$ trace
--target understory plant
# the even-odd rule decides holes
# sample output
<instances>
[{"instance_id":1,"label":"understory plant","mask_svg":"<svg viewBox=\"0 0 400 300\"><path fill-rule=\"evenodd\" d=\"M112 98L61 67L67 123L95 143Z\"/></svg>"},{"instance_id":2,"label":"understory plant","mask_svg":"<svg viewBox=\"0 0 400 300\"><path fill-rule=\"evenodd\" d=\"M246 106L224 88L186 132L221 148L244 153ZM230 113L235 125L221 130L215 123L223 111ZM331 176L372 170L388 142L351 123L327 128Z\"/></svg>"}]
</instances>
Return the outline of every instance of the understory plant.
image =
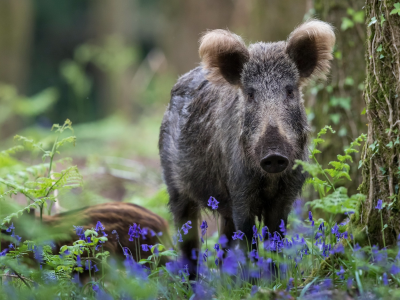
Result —
<instances>
[{"instance_id":1,"label":"understory plant","mask_svg":"<svg viewBox=\"0 0 400 300\"><path fill-rule=\"evenodd\" d=\"M147 245L145 235L156 234L137 224L126 224L125 231L110 233L117 240L124 256L121 262L106 250L110 235L104 225L98 222L94 228L85 230L77 223L72 229L76 234L76 240L64 246L55 254L52 236L39 236L32 240L23 240L20 236L27 229L13 224L15 220L32 208L38 209L42 218L44 208L55 201L63 190L82 186L82 179L76 166L70 166L60 171L54 166L63 164L67 159L55 159L60 147L66 143L75 141L75 137L59 138L65 130L73 130L69 120L62 126L54 126L57 137L48 150L41 144L22 137L16 137L24 144L0 153L0 161L9 162L0 168L1 202L9 202L19 196L24 196L28 204L24 208L3 217L0 240L8 246L0 250L1 283L0 288L1 299L220 299L314 299L328 295L358 297L370 296L383 298L400 297L400 255L399 248L388 249L368 244L360 246L355 239L354 222L358 216L359 203L365 198L360 194L348 196L345 186L346 180L351 180L349 173L352 155L365 139L365 134L359 137L340 155L325 168L318 162L319 146L324 143L323 136L333 129L324 127L314 140L310 152L310 162L297 161L295 167L300 167L309 174L308 184L312 185L320 197L305 206L300 198L295 203L287 225L281 220L280 232L271 232L262 224L256 224L253 228L253 238L247 242L247 252L237 248L227 249L228 237L219 234L219 229L215 234L208 233L209 227L205 220L201 222L200 228L192 228L193 223L189 221L175 231L173 246L169 248L163 244ZM178 249L190 230L200 230L201 249L192 251L193 258L197 260L197 272L195 280L191 280L187 263L180 256ZM45 162L39 165L25 166L12 156L23 150L22 146L44 153ZM217 217L218 199L210 196L209 205ZM239 230L232 235L233 240L245 240L244 233ZM122 235L128 235L131 245L123 245L118 238ZM381 211L386 208L379 204L375 209ZM337 222L338 216L342 216L342 221ZM141 251L149 255L141 257ZM386 227L382 224L382 235Z\"/></svg>"}]
</instances>

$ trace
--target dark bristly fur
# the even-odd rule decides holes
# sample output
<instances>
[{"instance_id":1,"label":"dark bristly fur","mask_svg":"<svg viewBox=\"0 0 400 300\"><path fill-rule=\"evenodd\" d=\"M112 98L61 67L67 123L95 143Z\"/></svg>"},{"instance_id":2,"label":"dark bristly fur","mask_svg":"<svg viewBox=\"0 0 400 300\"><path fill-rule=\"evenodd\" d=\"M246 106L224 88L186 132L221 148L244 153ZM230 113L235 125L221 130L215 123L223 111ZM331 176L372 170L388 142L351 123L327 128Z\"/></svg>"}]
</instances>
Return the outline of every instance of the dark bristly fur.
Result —
<instances>
[{"instance_id":1,"label":"dark bristly fur","mask_svg":"<svg viewBox=\"0 0 400 300\"><path fill-rule=\"evenodd\" d=\"M206 33L200 42L200 53L202 65L182 76L172 89L170 103L165 113L161 127L159 145L163 173L170 197L169 205L178 227L191 219L193 227L189 237L185 237L180 249L189 262L190 273L195 274L195 262L190 262L191 250L199 248L198 227L199 210L207 207L207 201L211 195L219 201L218 211L222 218L223 232L230 239L234 230L242 230L250 242L256 216L262 219L271 232L278 231L281 218L286 223L291 205L300 192L306 177L299 168L292 170L295 159L307 160L308 156L307 146L309 132L301 89L311 78L324 78L329 70L329 62L335 38L331 25L320 21L312 20L301 25L293 31L286 42L252 44L247 48L241 38L225 30L216 30ZM260 161L271 153L288 157L289 165L282 173L268 173L261 168Z\"/></svg>"}]
</instances>

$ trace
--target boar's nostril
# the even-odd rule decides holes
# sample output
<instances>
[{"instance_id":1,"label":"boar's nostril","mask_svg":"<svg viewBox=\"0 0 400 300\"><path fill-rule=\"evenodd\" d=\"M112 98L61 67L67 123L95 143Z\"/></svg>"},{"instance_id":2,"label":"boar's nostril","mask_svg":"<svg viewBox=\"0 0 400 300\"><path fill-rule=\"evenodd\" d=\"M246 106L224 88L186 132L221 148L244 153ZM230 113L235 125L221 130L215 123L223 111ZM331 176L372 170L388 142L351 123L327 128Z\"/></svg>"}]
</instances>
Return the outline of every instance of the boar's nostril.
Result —
<instances>
[{"instance_id":1,"label":"boar's nostril","mask_svg":"<svg viewBox=\"0 0 400 300\"><path fill-rule=\"evenodd\" d=\"M289 162L287 158L287 157L284 156L279 154L270 154L262 159L260 163L261 166L266 172L271 173L279 173L284 171L287 167Z\"/></svg>"}]
</instances>

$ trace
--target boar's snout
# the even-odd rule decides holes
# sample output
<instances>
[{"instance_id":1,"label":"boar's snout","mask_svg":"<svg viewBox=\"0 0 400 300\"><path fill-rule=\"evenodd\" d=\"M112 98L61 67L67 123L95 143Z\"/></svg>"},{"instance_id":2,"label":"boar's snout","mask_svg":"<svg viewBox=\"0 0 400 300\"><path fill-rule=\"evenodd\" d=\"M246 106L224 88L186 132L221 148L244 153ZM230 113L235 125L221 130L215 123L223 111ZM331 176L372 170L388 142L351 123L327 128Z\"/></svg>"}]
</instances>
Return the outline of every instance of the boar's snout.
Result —
<instances>
[{"instance_id":1,"label":"boar's snout","mask_svg":"<svg viewBox=\"0 0 400 300\"><path fill-rule=\"evenodd\" d=\"M284 171L287 167L289 163L289 162L288 158L280 154L274 153L276 154L270 154L263 158L260 163L261 167L268 173L279 173Z\"/></svg>"}]
</instances>

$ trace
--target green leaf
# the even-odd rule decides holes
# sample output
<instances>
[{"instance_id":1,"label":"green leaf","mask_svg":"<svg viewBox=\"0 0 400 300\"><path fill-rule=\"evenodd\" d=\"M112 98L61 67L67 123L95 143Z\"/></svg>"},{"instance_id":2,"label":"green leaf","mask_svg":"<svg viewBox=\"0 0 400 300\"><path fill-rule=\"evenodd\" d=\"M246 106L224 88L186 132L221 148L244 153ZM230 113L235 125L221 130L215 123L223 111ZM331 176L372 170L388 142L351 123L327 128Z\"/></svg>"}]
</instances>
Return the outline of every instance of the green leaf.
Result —
<instances>
[{"instance_id":1,"label":"green leaf","mask_svg":"<svg viewBox=\"0 0 400 300\"><path fill-rule=\"evenodd\" d=\"M365 115L366 113L366 108L364 106L363 112L362 110L361 115Z\"/></svg>"},{"instance_id":2,"label":"green leaf","mask_svg":"<svg viewBox=\"0 0 400 300\"><path fill-rule=\"evenodd\" d=\"M381 52L383 48L381 43L376 50L377 52Z\"/></svg>"},{"instance_id":3,"label":"green leaf","mask_svg":"<svg viewBox=\"0 0 400 300\"><path fill-rule=\"evenodd\" d=\"M394 5L395 9L393 9L390 13L390 15L395 14L396 14L400 15L400 3L395 3Z\"/></svg>"},{"instance_id":4,"label":"green leaf","mask_svg":"<svg viewBox=\"0 0 400 300\"><path fill-rule=\"evenodd\" d=\"M383 26L383 24L386 20L383 14L382 14L380 18L381 20L380 25Z\"/></svg>"},{"instance_id":5,"label":"green leaf","mask_svg":"<svg viewBox=\"0 0 400 300\"><path fill-rule=\"evenodd\" d=\"M377 22L377 21L376 17L372 17L370 23L368 24L368 28L369 27Z\"/></svg>"},{"instance_id":6,"label":"green leaf","mask_svg":"<svg viewBox=\"0 0 400 300\"><path fill-rule=\"evenodd\" d=\"M347 17L343 17L342 19L341 30L344 31L350 28L354 27L354 22L348 18Z\"/></svg>"},{"instance_id":7,"label":"green leaf","mask_svg":"<svg viewBox=\"0 0 400 300\"><path fill-rule=\"evenodd\" d=\"M84 234L85 234L85 237L89 237L87 236L92 235L97 236L98 234L95 230L87 229Z\"/></svg>"}]
</instances>

